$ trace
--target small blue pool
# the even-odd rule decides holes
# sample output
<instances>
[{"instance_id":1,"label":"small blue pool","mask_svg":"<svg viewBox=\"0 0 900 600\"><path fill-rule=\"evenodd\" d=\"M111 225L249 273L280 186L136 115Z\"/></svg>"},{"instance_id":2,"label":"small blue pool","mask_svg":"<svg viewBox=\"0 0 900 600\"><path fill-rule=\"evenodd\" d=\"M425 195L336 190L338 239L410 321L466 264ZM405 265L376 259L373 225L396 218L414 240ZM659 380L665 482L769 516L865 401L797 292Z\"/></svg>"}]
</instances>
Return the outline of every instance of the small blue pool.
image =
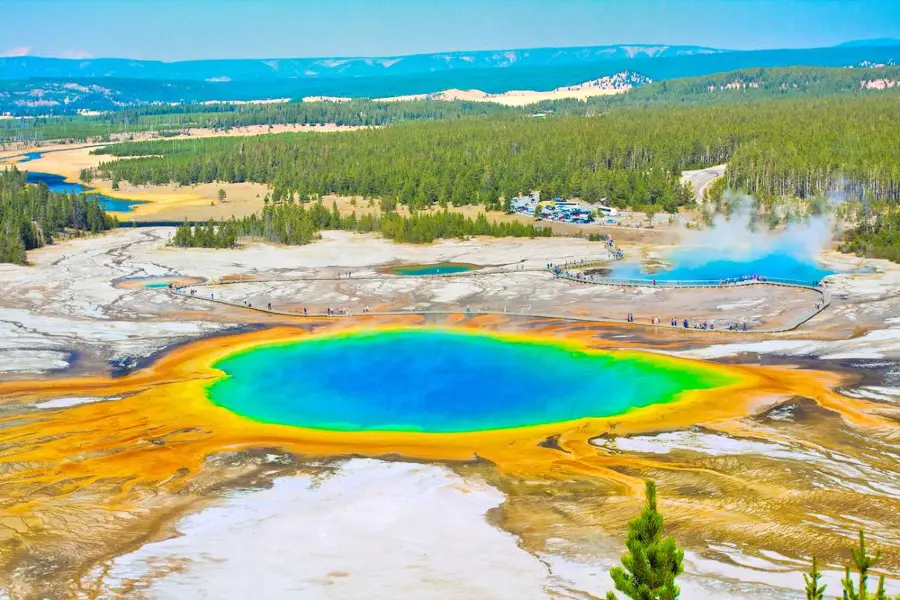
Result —
<instances>
[{"instance_id":1,"label":"small blue pool","mask_svg":"<svg viewBox=\"0 0 900 600\"><path fill-rule=\"evenodd\" d=\"M476 265L461 263L446 263L418 265L410 265L388 269L388 272L396 275L409 276L446 275L473 271L482 267Z\"/></svg>"}]
</instances>

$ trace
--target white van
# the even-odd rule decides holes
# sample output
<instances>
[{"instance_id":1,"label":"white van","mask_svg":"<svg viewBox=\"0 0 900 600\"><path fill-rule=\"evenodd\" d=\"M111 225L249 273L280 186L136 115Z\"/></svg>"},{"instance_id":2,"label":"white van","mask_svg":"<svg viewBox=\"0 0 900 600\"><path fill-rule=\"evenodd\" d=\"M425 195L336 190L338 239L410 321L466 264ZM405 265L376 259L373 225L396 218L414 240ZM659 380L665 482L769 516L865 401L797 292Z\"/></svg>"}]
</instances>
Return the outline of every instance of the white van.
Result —
<instances>
[{"instance_id":1,"label":"white van","mask_svg":"<svg viewBox=\"0 0 900 600\"><path fill-rule=\"evenodd\" d=\"M618 216L618 211L616 208L603 205L599 205L595 207L603 216L608 217L614 217Z\"/></svg>"}]
</instances>

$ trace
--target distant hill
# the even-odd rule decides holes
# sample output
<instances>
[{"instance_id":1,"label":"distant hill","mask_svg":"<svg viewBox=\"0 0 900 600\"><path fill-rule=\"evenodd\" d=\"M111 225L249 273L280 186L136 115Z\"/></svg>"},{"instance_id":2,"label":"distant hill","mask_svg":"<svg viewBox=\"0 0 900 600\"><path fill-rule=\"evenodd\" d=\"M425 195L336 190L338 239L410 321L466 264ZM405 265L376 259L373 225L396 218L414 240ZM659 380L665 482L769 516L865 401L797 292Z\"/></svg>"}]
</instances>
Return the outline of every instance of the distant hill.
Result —
<instances>
[{"instance_id":1,"label":"distant hill","mask_svg":"<svg viewBox=\"0 0 900 600\"><path fill-rule=\"evenodd\" d=\"M875 39L855 40L849 41L839 44L834 47L843 48L874 47L887 47L900 46L900 39L896 38L873 38Z\"/></svg>"},{"instance_id":2,"label":"distant hill","mask_svg":"<svg viewBox=\"0 0 900 600\"><path fill-rule=\"evenodd\" d=\"M696 47L617 46L613 47L544 49L511 52L515 57L500 58L497 53L454 53L405 57L406 65L397 71L398 64L367 65L364 61L391 62L386 59L349 59L355 66L332 65L329 76L297 76L295 61L279 61L278 68L255 61L197 61L190 63L160 63L114 59L85 61L28 57L0 58L0 114L27 115L72 114L80 110L107 110L158 103L194 103L208 101L243 101L276 98L297 99L308 96L334 96L376 98L435 93L451 89L480 90L488 94L500 94L512 90L547 91L629 72L657 82L747 69L802 66L807 67L851 67L900 64L900 47L890 46L724 52ZM142 73L147 76L115 77L97 75L106 63L120 65L107 72ZM215 73L226 74L202 79L180 79L174 75L199 77ZM433 66L432 70L414 71L423 65ZM286 76L285 64L290 64L292 76ZM372 75L351 75L368 69ZM172 78L156 78L171 71ZM452 65L446 69L434 66L445 63ZM52 74L39 78L36 73ZM20 79L9 78L18 72ZM83 71L81 76L67 75ZM304 61L329 59L296 59Z\"/></svg>"}]
</instances>

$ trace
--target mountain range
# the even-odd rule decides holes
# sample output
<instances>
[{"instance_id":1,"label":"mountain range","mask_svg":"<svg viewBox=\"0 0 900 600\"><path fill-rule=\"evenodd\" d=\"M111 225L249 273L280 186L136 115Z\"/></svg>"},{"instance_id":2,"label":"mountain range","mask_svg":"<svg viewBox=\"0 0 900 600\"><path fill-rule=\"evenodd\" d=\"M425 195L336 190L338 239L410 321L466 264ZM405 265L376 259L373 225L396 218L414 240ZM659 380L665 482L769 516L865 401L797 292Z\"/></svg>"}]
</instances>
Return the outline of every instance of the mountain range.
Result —
<instances>
[{"instance_id":1,"label":"mountain range","mask_svg":"<svg viewBox=\"0 0 900 600\"><path fill-rule=\"evenodd\" d=\"M154 103L188 103L208 101L241 101L312 96L382 97L434 93L449 89L477 89L494 95L512 90L547 91L625 72L637 73L655 82L760 67L861 67L900 64L900 40L881 39L854 41L827 48L739 51L693 46L678 46L645 44L439 53L392 57L371 57L215 60L167 62L120 59L66 59L25 56L0 58L0 112L15 115L62 114L85 110L103 110Z\"/></svg>"},{"instance_id":2,"label":"mountain range","mask_svg":"<svg viewBox=\"0 0 900 600\"><path fill-rule=\"evenodd\" d=\"M490 51L448 52L405 56L214 60L167 62L109 58L79 60L28 56L0 58L0 79L57 78L136 78L178 81L237 82L242 81L350 77L397 76L465 70L569 66L579 64L647 58L663 58L723 53L727 51L701 47L635 44L610 46L519 49Z\"/></svg>"}]
</instances>

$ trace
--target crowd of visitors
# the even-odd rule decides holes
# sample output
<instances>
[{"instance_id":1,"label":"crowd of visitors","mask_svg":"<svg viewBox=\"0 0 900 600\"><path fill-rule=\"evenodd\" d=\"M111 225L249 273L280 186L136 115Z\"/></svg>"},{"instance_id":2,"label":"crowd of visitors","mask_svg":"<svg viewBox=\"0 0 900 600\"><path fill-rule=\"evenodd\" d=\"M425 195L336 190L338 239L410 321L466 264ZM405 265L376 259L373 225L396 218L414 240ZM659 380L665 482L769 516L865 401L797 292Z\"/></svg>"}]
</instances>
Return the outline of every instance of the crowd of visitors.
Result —
<instances>
[{"instance_id":1,"label":"crowd of visitors","mask_svg":"<svg viewBox=\"0 0 900 600\"><path fill-rule=\"evenodd\" d=\"M676 328L680 326L685 329L708 330L716 330L716 320L696 320L692 321L686 317L680 320L674 317L670 319L669 325ZM727 328L720 324L719 329L727 329L729 331L748 331L748 323L744 321L729 323ZM661 319L657 316L652 316L650 319L650 325L661 325ZM626 323L635 323L636 321L633 313L626 313Z\"/></svg>"}]
</instances>

